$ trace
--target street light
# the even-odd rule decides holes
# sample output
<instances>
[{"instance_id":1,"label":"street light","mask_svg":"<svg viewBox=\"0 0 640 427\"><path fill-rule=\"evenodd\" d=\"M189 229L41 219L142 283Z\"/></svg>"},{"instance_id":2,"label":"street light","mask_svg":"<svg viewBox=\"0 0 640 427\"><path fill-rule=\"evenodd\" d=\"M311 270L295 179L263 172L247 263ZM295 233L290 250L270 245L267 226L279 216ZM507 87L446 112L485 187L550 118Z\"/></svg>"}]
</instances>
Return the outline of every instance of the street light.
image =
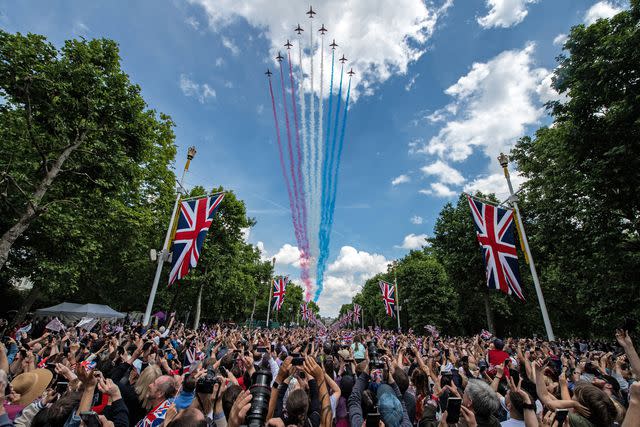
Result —
<instances>
[{"instance_id":1,"label":"street light","mask_svg":"<svg viewBox=\"0 0 640 427\"><path fill-rule=\"evenodd\" d=\"M157 290L158 284L162 270L163 263L169 259L169 243L178 206L181 196L181 190L184 191L183 185L183 181L186 173L189 168L190 162L194 157L196 153L196 148L192 146L187 149L187 160L180 180L178 184L177 193L172 213L170 219L163 246L159 253L156 254L156 258L158 263L151 292L148 301L144 316L143 323L145 326L149 324L151 313ZM152 260L154 256L152 252L151 256Z\"/></svg>"},{"instance_id":2,"label":"street light","mask_svg":"<svg viewBox=\"0 0 640 427\"><path fill-rule=\"evenodd\" d=\"M497 158L500 164L503 168L505 168L507 167L509 162L509 158L506 154L502 153L500 153L500 154Z\"/></svg>"}]
</instances>

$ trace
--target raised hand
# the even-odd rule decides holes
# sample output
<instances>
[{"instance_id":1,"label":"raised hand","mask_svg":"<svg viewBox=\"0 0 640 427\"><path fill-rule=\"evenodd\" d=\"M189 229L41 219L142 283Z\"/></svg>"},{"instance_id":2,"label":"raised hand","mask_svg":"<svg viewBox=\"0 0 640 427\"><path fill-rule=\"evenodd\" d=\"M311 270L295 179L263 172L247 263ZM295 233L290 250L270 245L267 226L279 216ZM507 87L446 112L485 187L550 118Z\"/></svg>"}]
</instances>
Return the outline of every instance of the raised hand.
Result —
<instances>
[{"instance_id":1,"label":"raised hand","mask_svg":"<svg viewBox=\"0 0 640 427\"><path fill-rule=\"evenodd\" d=\"M228 427L239 427L244 424L244 421L247 413L250 408L252 396L248 390L239 394L234 403L229 414Z\"/></svg>"}]
</instances>

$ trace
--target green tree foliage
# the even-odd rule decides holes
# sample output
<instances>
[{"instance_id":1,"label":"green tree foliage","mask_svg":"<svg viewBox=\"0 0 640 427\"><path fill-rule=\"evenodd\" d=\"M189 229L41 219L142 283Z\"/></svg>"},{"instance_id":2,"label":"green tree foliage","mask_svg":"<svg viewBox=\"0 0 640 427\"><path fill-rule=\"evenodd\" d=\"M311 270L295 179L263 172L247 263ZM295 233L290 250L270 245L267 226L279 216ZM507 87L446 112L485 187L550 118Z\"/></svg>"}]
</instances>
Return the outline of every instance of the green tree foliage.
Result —
<instances>
[{"instance_id":1,"label":"green tree foliage","mask_svg":"<svg viewBox=\"0 0 640 427\"><path fill-rule=\"evenodd\" d=\"M35 285L25 308L41 294L60 300L67 297L92 298L109 289L121 289L137 285L153 271L148 261L148 248L160 246L157 230L162 228L171 209L174 175L170 168L175 155L173 123L169 117L149 109L140 94L140 90L121 69L118 46L111 40L69 40L58 50L41 36L0 33L0 95L4 98L0 110L0 234L0 261L3 292L11 278L29 277Z\"/></svg>"},{"instance_id":2,"label":"green tree foliage","mask_svg":"<svg viewBox=\"0 0 640 427\"><path fill-rule=\"evenodd\" d=\"M586 27L582 25L574 27L565 45L566 54L560 57L554 80L556 89L567 97L565 101L552 103L550 107L554 118L554 126L537 130L533 138L523 137L512 152L519 169L528 180L524 185L521 197L531 243L540 270L553 324L563 333L581 330L588 324L592 333L604 333L619 324L624 316L640 318L640 276L637 272L640 265L640 143L640 1L633 0L630 9Z\"/></svg>"}]
</instances>

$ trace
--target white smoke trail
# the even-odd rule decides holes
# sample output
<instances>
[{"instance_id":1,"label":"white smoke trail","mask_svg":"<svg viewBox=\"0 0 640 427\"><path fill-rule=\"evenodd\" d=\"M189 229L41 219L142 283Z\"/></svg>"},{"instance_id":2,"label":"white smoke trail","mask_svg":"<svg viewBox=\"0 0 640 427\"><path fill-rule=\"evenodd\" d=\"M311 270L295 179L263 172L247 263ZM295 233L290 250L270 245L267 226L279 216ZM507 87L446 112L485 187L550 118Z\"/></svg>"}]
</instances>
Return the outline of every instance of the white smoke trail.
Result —
<instances>
[{"instance_id":1,"label":"white smoke trail","mask_svg":"<svg viewBox=\"0 0 640 427\"><path fill-rule=\"evenodd\" d=\"M308 164L307 149L308 142L307 139L307 127L306 98L304 90L304 76L302 64L302 56L303 52L302 45L302 38L300 34L298 34L299 56L299 71L300 75L299 80L299 99L301 112L300 113L301 136L303 157L302 166L303 170L306 170L306 165ZM307 174L305 172L303 180L304 189L306 194L309 195Z\"/></svg>"},{"instance_id":2,"label":"white smoke trail","mask_svg":"<svg viewBox=\"0 0 640 427\"><path fill-rule=\"evenodd\" d=\"M321 171L323 159L323 145L324 99L323 95L324 83L324 34L322 34L321 39L320 64L320 85L319 108L319 116L318 134L314 156L315 167L314 170L314 191L313 228L311 232L313 233L313 251L314 259L313 268L309 270L315 273L319 251L319 241L318 234L320 225L321 207L320 201L321 195Z\"/></svg>"},{"instance_id":3,"label":"white smoke trail","mask_svg":"<svg viewBox=\"0 0 640 427\"><path fill-rule=\"evenodd\" d=\"M309 23L310 27L309 33L310 37L309 53L310 67L310 105L309 128L307 148L308 152L308 158L310 162L309 172L314 171L314 155L316 148L317 141L316 140L316 120L314 83L314 61L313 26L313 19L311 18ZM311 228L313 225L313 221L311 221ZM313 229L310 234L314 234ZM314 177L312 174L310 178ZM310 219L313 216L309 216ZM314 179L311 180L313 183Z\"/></svg>"}]
</instances>

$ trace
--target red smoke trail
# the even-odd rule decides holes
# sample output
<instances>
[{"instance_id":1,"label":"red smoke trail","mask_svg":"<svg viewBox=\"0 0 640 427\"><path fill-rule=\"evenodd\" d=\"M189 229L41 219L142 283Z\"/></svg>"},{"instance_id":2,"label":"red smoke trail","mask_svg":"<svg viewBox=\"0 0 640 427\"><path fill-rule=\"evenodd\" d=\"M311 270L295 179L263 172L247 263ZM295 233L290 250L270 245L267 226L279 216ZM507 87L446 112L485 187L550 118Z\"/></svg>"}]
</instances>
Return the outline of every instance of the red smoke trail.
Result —
<instances>
[{"instance_id":1,"label":"red smoke trail","mask_svg":"<svg viewBox=\"0 0 640 427\"><path fill-rule=\"evenodd\" d=\"M271 78L269 78L269 87L272 103L275 126L276 130L279 155L282 173L286 184L289 199L290 207L292 218L294 225L294 230L298 229L297 224L297 220L295 214L295 210L293 205L294 199L292 195L291 187L286 170L279 127L276 109L274 94L273 92Z\"/></svg>"},{"instance_id":2,"label":"red smoke trail","mask_svg":"<svg viewBox=\"0 0 640 427\"><path fill-rule=\"evenodd\" d=\"M300 242L302 255L301 256L301 279L305 285L307 301L311 298L312 285L309 276L309 244L307 224L307 217L306 196L304 192L304 188L300 188L300 192L298 202L298 206L302 206L302 216L301 220L302 230L302 242ZM302 172L302 157L300 143L300 139L298 123L297 108L295 100L295 86L293 76L292 65L290 51L288 51L288 56L291 90L291 96L296 135L297 167L297 179L299 183L303 181Z\"/></svg>"}]
</instances>

